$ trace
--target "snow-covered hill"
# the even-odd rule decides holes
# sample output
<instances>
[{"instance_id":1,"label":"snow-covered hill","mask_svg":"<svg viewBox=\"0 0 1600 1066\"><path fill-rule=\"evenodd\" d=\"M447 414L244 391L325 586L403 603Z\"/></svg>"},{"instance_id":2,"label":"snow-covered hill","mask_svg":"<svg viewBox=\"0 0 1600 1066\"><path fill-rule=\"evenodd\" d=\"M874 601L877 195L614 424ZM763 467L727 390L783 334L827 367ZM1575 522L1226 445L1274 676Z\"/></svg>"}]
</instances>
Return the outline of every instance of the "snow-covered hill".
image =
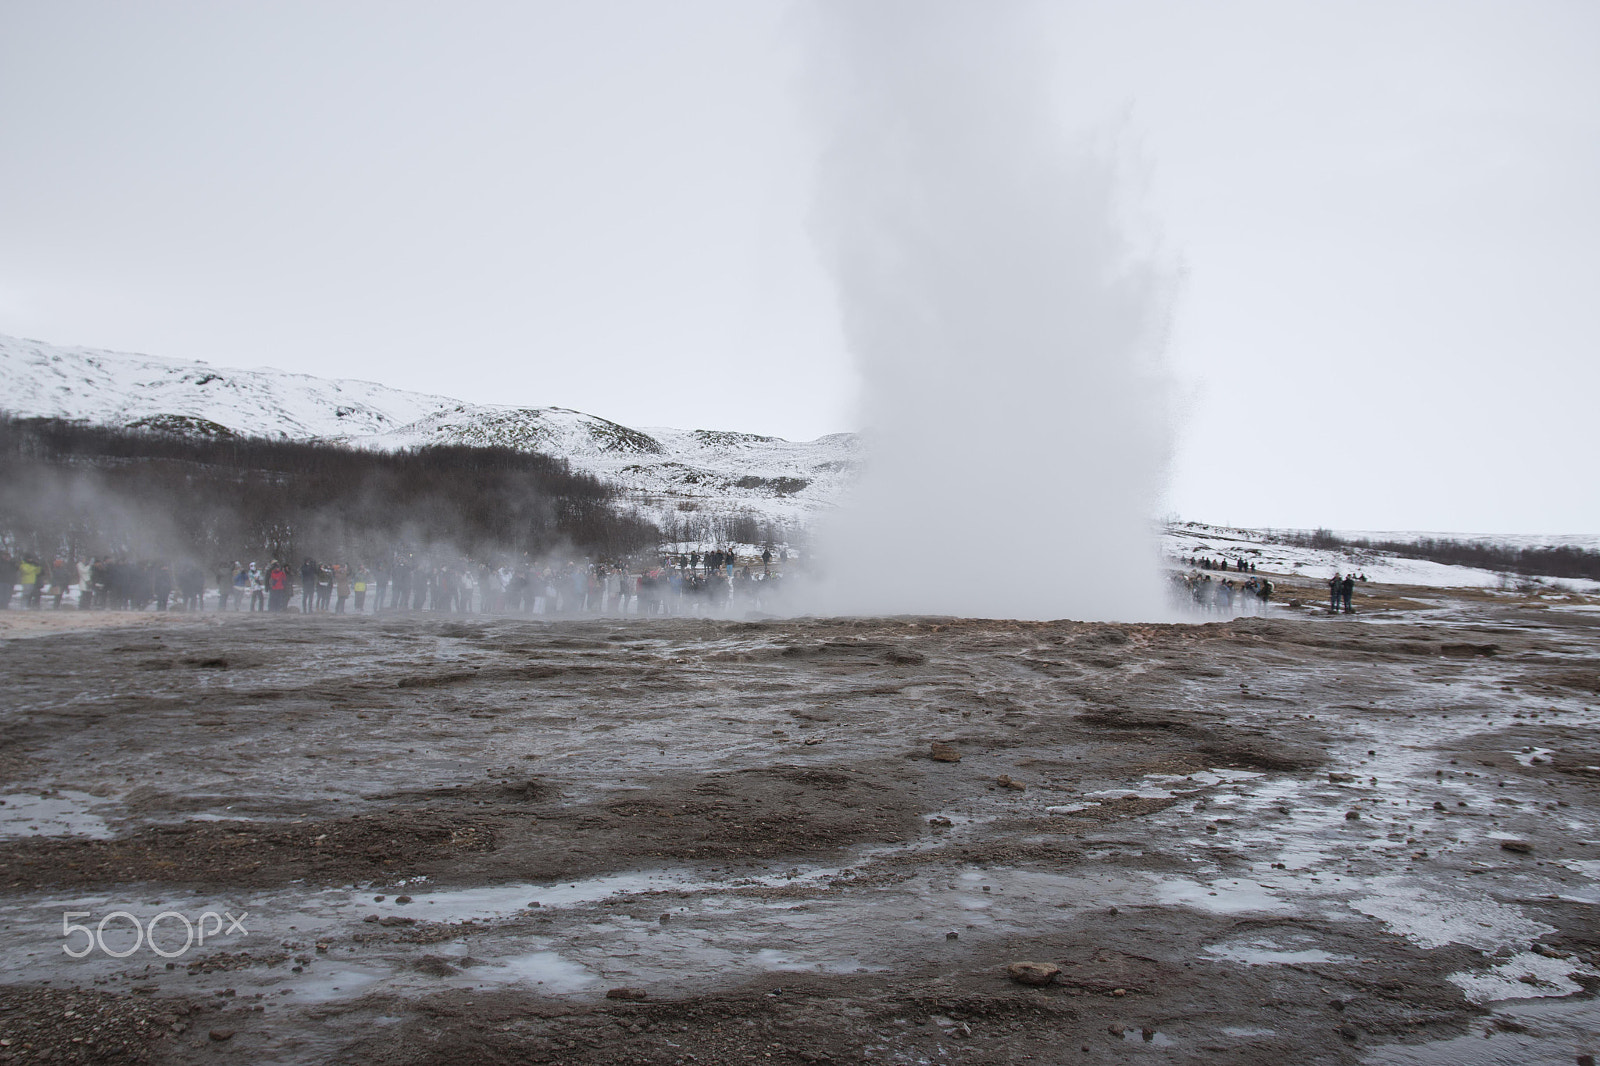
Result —
<instances>
[{"instance_id":1,"label":"snow-covered hill","mask_svg":"<svg viewBox=\"0 0 1600 1066\"><path fill-rule=\"evenodd\" d=\"M1318 548L1283 542L1297 530L1260 530L1186 522L1166 525L1162 536L1165 555L1174 563L1195 558L1226 559L1231 563L1241 560L1254 564L1262 571L1323 579L1337 572L1359 571L1375 582L1446 588L1498 588L1513 580L1504 572L1401 556L1358 548ZM1459 533L1413 533L1343 532L1336 535L1351 540L1366 539L1412 543L1425 538L1458 541L1481 541L1513 547L1568 547L1600 551L1600 536L1476 535ZM1600 593L1600 582L1565 578L1555 583L1586 593Z\"/></svg>"},{"instance_id":2,"label":"snow-covered hill","mask_svg":"<svg viewBox=\"0 0 1600 1066\"><path fill-rule=\"evenodd\" d=\"M383 450L432 444L502 445L565 457L577 468L619 484L627 501L669 528L675 525L701 526L741 515L793 530L839 498L858 462L859 441L854 434L834 434L807 443L721 430L636 429L567 408L480 405L353 380L327 379L264 368L242 370L0 336L0 408L25 416L45 416L213 435L238 434L330 441Z\"/></svg>"},{"instance_id":3,"label":"snow-covered hill","mask_svg":"<svg viewBox=\"0 0 1600 1066\"><path fill-rule=\"evenodd\" d=\"M862 443L855 434L835 434L805 443L731 431L633 428L568 408L479 405L362 381L327 379L264 368L244 370L0 337L0 408L22 416L46 416L210 435L242 434L339 442L382 451L434 444L500 445L552 454L621 487L625 504L639 509L667 529L685 532L689 541L727 541L741 515L771 526L780 538L801 528L840 499L860 466ZM1166 526L1162 541L1171 561L1198 556L1248 559L1270 572L1323 576L1355 567L1377 581L1448 587L1495 587L1506 579L1498 572L1405 558L1379 552L1317 549L1283 543L1283 533L1185 523ZM1565 545L1600 550L1600 537L1391 533L1342 533L1348 539L1409 541L1426 536L1528 547Z\"/></svg>"}]
</instances>

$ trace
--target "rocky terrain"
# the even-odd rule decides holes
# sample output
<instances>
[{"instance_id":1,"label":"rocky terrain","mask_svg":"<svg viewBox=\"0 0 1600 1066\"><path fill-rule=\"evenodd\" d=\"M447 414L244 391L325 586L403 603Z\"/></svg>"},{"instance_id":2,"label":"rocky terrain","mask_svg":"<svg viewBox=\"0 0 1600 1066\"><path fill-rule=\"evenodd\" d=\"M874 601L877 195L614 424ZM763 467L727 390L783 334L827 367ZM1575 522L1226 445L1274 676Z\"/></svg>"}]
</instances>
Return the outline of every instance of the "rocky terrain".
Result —
<instances>
[{"instance_id":1,"label":"rocky terrain","mask_svg":"<svg viewBox=\"0 0 1600 1066\"><path fill-rule=\"evenodd\" d=\"M1396 608L1346 618L1296 612L1192 626L907 619L847 620L580 619L552 622L410 614L336 618L201 615L116 630L62 631L4 643L9 689L0 717L0 1062L305 1062L310 1063L801 1062L1574 1063L1595 1052L1600 961L1599 617L1589 610L1415 588L1393 590Z\"/></svg>"}]
</instances>

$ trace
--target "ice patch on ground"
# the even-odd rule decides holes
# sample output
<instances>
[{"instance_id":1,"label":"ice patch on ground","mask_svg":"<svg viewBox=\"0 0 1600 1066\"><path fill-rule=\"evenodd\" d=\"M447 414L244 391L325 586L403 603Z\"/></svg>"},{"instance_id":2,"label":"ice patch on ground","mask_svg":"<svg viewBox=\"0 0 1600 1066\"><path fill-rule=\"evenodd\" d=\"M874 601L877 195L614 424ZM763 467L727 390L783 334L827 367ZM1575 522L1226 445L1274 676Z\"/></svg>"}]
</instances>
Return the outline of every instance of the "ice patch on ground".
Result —
<instances>
[{"instance_id":1,"label":"ice patch on ground","mask_svg":"<svg viewBox=\"0 0 1600 1066\"><path fill-rule=\"evenodd\" d=\"M1418 889L1411 882L1396 878L1379 878L1368 883L1373 893L1351 901L1351 908L1381 920L1397 932L1425 949L1456 943L1490 952L1510 944L1526 944L1554 931L1553 927L1526 917L1519 907L1481 898L1449 898Z\"/></svg>"},{"instance_id":2,"label":"ice patch on ground","mask_svg":"<svg viewBox=\"0 0 1600 1066\"><path fill-rule=\"evenodd\" d=\"M108 840L113 834L103 818L88 809L105 803L100 798L83 792L63 790L41 795L18 793L0 795L0 838L14 838L36 836L80 836Z\"/></svg>"},{"instance_id":3,"label":"ice patch on ground","mask_svg":"<svg viewBox=\"0 0 1600 1066\"><path fill-rule=\"evenodd\" d=\"M1487 971L1469 971L1449 975L1447 979L1461 988L1469 1001L1475 1004L1511 999L1567 996L1583 991L1582 985L1571 979L1571 974L1588 975L1596 971L1573 960L1553 958L1526 952L1515 955Z\"/></svg>"}]
</instances>

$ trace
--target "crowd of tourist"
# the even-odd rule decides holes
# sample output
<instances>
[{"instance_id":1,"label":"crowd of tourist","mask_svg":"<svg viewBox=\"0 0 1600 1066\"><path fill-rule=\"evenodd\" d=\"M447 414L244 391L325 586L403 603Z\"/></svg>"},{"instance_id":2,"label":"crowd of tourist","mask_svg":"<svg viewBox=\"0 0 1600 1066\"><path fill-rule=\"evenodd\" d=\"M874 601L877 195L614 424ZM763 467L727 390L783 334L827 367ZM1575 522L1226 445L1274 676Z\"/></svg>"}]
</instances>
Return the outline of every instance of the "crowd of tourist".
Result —
<instances>
[{"instance_id":1,"label":"crowd of tourist","mask_svg":"<svg viewBox=\"0 0 1600 1066\"><path fill-rule=\"evenodd\" d=\"M762 609L774 607L782 589L782 571L788 560L788 548L764 548L759 557L741 557L730 547L711 551L665 554L647 560L521 561L496 564L399 552L374 564L305 560L296 567L283 560L225 563L208 573L198 564L99 558L84 563L58 558L46 563L29 554L17 559L0 551L0 609L9 608L20 587L19 607L40 609L48 599L54 608L129 610L200 610L347 614L398 611L552 615L663 615L721 613L731 608Z\"/></svg>"},{"instance_id":2,"label":"crowd of tourist","mask_svg":"<svg viewBox=\"0 0 1600 1066\"><path fill-rule=\"evenodd\" d=\"M1187 571L1175 571L1172 576L1175 591L1181 602L1188 603L1203 611L1227 614L1242 613L1265 613L1274 591L1274 585L1268 578L1251 573L1249 577L1240 580L1216 577L1198 567Z\"/></svg>"}]
</instances>

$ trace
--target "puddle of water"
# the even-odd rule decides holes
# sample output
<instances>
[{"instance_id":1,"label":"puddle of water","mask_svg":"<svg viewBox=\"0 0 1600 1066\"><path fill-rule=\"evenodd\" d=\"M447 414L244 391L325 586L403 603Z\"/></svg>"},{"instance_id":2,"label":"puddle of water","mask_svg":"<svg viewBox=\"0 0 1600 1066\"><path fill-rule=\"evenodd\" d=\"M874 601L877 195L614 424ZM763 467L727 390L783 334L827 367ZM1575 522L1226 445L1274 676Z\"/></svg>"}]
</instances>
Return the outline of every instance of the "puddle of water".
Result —
<instances>
[{"instance_id":1,"label":"puddle of water","mask_svg":"<svg viewBox=\"0 0 1600 1066\"><path fill-rule=\"evenodd\" d=\"M1157 898L1162 904L1184 906L1216 913L1281 912L1291 910L1291 906L1278 898L1273 890L1255 881L1246 879L1228 879L1205 883L1181 878L1157 880Z\"/></svg>"},{"instance_id":2,"label":"puddle of water","mask_svg":"<svg viewBox=\"0 0 1600 1066\"><path fill-rule=\"evenodd\" d=\"M1208 956L1253 965L1265 965L1299 963L1321 963L1343 961L1343 957L1320 949L1290 950L1265 939L1246 942L1237 942L1214 945L1204 949Z\"/></svg>"},{"instance_id":3,"label":"puddle of water","mask_svg":"<svg viewBox=\"0 0 1600 1066\"><path fill-rule=\"evenodd\" d=\"M1568 996L1582 991L1582 986L1570 978L1571 974L1589 975L1596 971L1574 960L1553 959L1530 953L1521 953L1486 971L1469 971L1450 975L1446 978L1462 989L1467 999L1474 1004L1513 999Z\"/></svg>"},{"instance_id":4,"label":"puddle of water","mask_svg":"<svg viewBox=\"0 0 1600 1066\"><path fill-rule=\"evenodd\" d=\"M90 812L90 807L104 806L104 799L79 791L61 790L42 796L17 793L0 795L0 838L15 838L35 836L83 836L98 839L109 839L113 834L103 818Z\"/></svg>"},{"instance_id":5,"label":"puddle of water","mask_svg":"<svg viewBox=\"0 0 1600 1066\"><path fill-rule=\"evenodd\" d=\"M1531 767L1535 758L1541 759L1545 762L1549 762L1552 754L1552 749L1533 747L1526 751L1509 751L1505 753L1512 755L1519 764L1525 767Z\"/></svg>"},{"instance_id":6,"label":"puddle of water","mask_svg":"<svg viewBox=\"0 0 1600 1066\"><path fill-rule=\"evenodd\" d=\"M1371 1049L1365 1060L1368 1066L1572 1066L1581 1055L1600 1055L1600 1001L1563 999L1520 1000L1502 1005L1470 1033L1452 1039L1417 1045L1393 1045ZM1502 1031L1497 1023L1506 1022L1526 1031L1520 1032Z\"/></svg>"},{"instance_id":7,"label":"puddle of water","mask_svg":"<svg viewBox=\"0 0 1600 1066\"><path fill-rule=\"evenodd\" d=\"M299 1002L324 1002L358 996L374 983L387 976L387 972L376 967L361 967L349 966L329 967L324 964L300 974L284 973L278 982L272 982L269 977L267 984L278 983L290 992L284 999Z\"/></svg>"},{"instance_id":8,"label":"puddle of water","mask_svg":"<svg viewBox=\"0 0 1600 1066\"><path fill-rule=\"evenodd\" d=\"M1393 930L1422 947L1431 948L1457 943L1491 952L1509 944L1526 944L1554 931L1553 927L1526 917L1520 908L1480 897L1450 898L1421 889L1408 880L1396 878L1375 878L1366 883L1371 894L1352 900L1351 908L1381 920Z\"/></svg>"},{"instance_id":9,"label":"puddle of water","mask_svg":"<svg viewBox=\"0 0 1600 1066\"><path fill-rule=\"evenodd\" d=\"M1123 1029L1122 1040L1126 1043L1142 1044L1155 1047L1170 1047L1175 1042L1163 1032L1136 1028Z\"/></svg>"},{"instance_id":10,"label":"puddle of water","mask_svg":"<svg viewBox=\"0 0 1600 1066\"><path fill-rule=\"evenodd\" d=\"M1186 796L1220 784L1239 783L1264 776L1261 772L1220 769L1211 769L1187 775L1175 775L1153 774L1144 776L1143 784L1088 792L1086 796L1121 798L1173 798Z\"/></svg>"},{"instance_id":11,"label":"puddle of water","mask_svg":"<svg viewBox=\"0 0 1600 1066\"><path fill-rule=\"evenodd\" d=\"M594 986L600 979L586 968L552 951L536 951L521 955L485 961L487 966L472 968L471 975L475 980L503 976L510 983L520 983L539 986L549 993L575 993L587 990Z\"/></svg>"}]
</instances>

